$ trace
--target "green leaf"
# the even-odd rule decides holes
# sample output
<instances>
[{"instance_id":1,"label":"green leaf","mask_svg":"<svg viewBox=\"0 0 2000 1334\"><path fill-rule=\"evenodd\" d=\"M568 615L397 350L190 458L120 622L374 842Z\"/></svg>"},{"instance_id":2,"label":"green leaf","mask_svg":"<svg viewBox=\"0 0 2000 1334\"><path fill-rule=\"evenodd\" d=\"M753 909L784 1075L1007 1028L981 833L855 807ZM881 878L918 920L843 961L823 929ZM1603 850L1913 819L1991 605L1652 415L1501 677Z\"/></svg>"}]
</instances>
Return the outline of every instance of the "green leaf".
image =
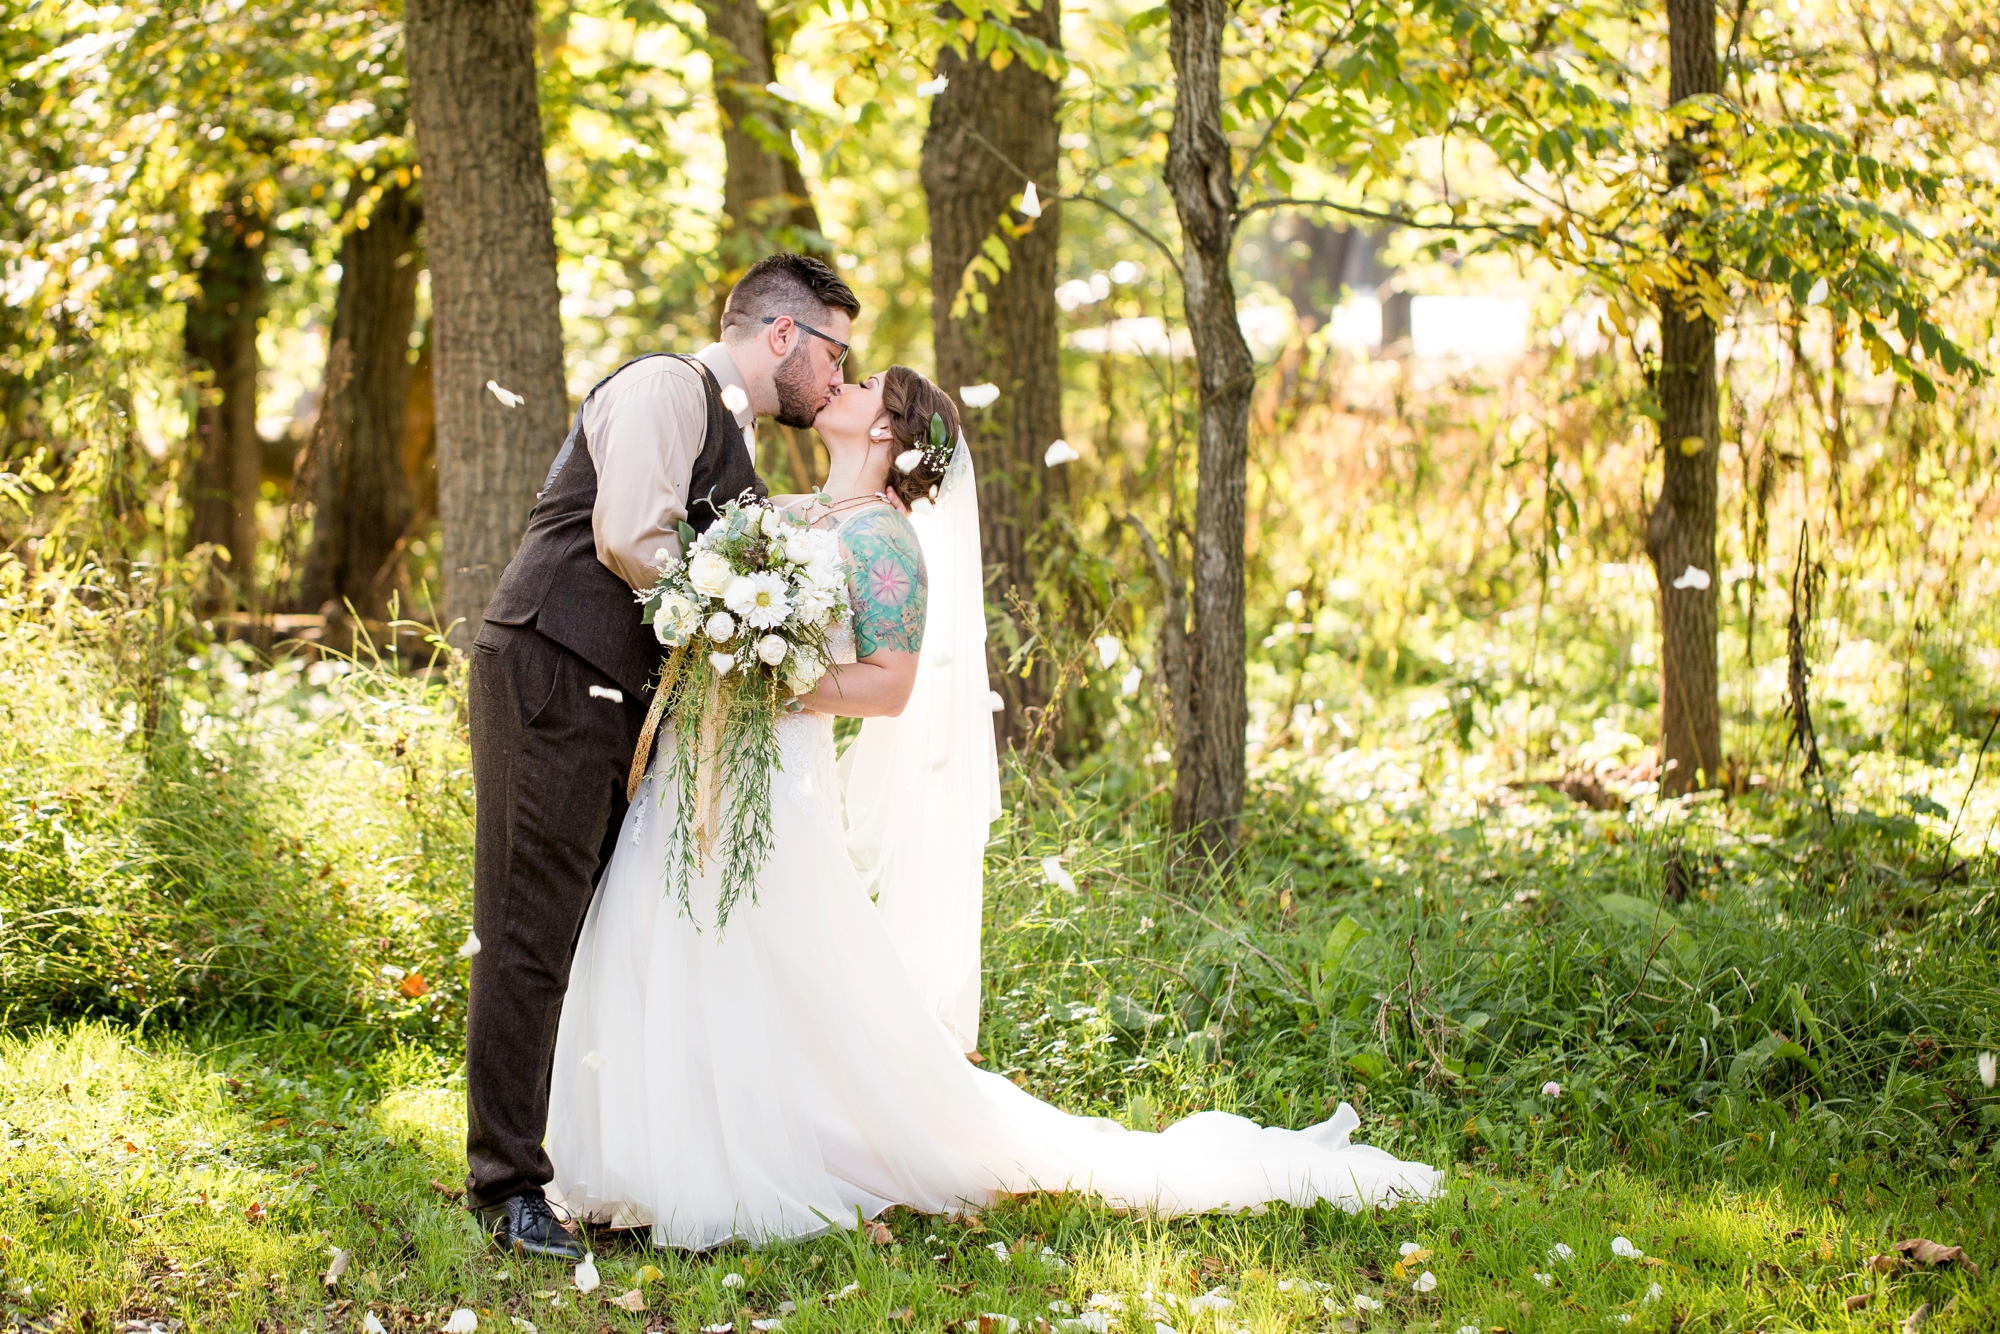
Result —
<instances>
[{"instance_id":1,"label":"green leaf","mask_svg":"<svg viewBox=\"0 0 2000 1334\"><path fill-rule=\"evenodd\" d=\"M1355 944L1368 933L1352 916L1344 916L1328 935L1321 948L1321 967L1324 972L1330 973L1339 969Z\"/></svg>"},{"instance_id":2,"label":"green leaf","mask_svg":"<svg viewBox=\"0 0 2000 1334\"><path fill-rule=\"evenodd\" d=\"M1142 12L1127 21L1126 28L1129 33L1137 33L1166 22L1170 16L1168 6L1163 5Z\"/></svg>"},{"instance_id":3,"label":"green leaf","mask_svg":"<svg viewBox=\"0 0 2000 1334\"><path fill-rule=\"evenodd\" d=\"M929 428L929 443L933 449L940 448L945 444L947 437L945 424L940 414L934 412L931 416Z\"/></svg>"},{"instance_id":4,"label":"green leaf","mask_svg":"<svg viewBox=\"0 0 2000 1334\"><path fill-rule=\"evenodd\" d=\"M696 541L698 535L690 524L684 520L679 523L678 528L679 535L683 544L684 551Z\"/></svg>"}]
</instances>

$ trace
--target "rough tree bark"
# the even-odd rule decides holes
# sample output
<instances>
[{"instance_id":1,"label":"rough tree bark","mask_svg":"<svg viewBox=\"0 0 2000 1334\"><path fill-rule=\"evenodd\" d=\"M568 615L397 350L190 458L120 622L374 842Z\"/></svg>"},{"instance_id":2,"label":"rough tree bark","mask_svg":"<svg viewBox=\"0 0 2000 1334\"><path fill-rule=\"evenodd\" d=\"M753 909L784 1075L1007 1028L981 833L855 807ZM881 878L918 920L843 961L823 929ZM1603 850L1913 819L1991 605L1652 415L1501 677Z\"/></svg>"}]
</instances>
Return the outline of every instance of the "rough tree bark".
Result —
<instances>
[{"instance_id":1,"label":"rough tree bark","mask_svg":"<svg viewBox=\"0 0 2000 1334\"><path fill-rule=\"evenodd\" d=\"M712 47L715 92L722 122L726 164L724 207L727 229L720 245L730 278L780 245L815 251L824 250L820 224L795 154L789 145L790 119L775 110L776 99L764 89L777 77L770 19L757 0L705 0L702 6Z\"/></svg>"},{"instance_id":2,"label":"rough tree bark","mask_svg":"<svg viewBox=\"0 0 2000 1334\"><path fill-rule=\"evenodd\" d=\"M1223 40L1232 15L1228 0L1170 0L1170 51L1176 79L1176 100L1165 173L1183 233L1182 274L1186 314L1196 354L1200 392L1197 495L1193 547L1192 625L1187 639L1190 727L1176 738L1176 784L1172 808L1173 826L1200 848L1219 855L1233 847L1244 797L1247 712L1245 669L1244 566L1249 404L1254 386L1255 365L1240 329L1229 264L1238 212L1232 158L1223 128L1220 74Z\"/></svg>"},{"instance_id":3,"label":"rough tree bark","mask_svg":"<svg viewBox=\"0 0 2000 1334\"><path fill-rule=\"evenodd\" d=\"M312 544L306 560L299 602L310 610L350 603L364 617L382 616L395 583L390 565L410 524L414 508L403 455L403 440L412 369L408 348L415 315L418 267L416 242L422 211L407 191L393 185L383 192L371 215L344 236L340 258L342 270L331 341L347 344L351 373L346 385L320 407L334 419L333 456L317 460Z\"/></svg>"},{"instance_id":4,"label":"rough tree bark","mask_svg":"<svg viewBox=\"0 0 2000 1334\"><path fill-rule=\"evenodd\" d=\"M1681 293L1664 294L1660 303L1661 351L1657 380L1664 462L1662 489L1649 521L1647 543L1661 591L1661 750L1663 791L1677 794L1717 780L1722 761L1718 691L1716 539L1719 439L1714 323ZM1667 0L1671 103L1719 91L1713 0ZM1675 185L1694 178L1706 129L1699 121L1681 129L1669 151L1668 168Z\"/></svg>"},{"instance_id":5,"label":"rough tree bark","mask_svg":"<svg viewBox=\"0 0 2000 1334\"><path fill-rule=\"evenodd\" d=\"M190 545L211 544L228 549L230 560L223 566L245 581L253 574L256 549L256 508L262 472L262 445L257 430L258 326L265 307L264 245L267 220L242 204L232 203L208 215L204 223L204 256L196 274L198 293L186 306L184 353L197 381Z\"/></svg>"},{"instance_id":6,"label":"rough tree bark","mask_svg":"<svg viewBox=\"0 0 2000 1334\"><path fill-rule=\"evenodd\" d=\"M1031 600L1034 575L1028 544L1047 514L1052 477L1042 461L1049 445L1062 434L1058 330L1054 291L1060 225L1056 83L1017 59L996 72L986 60L962 58L946 47L935 69L949 84L934 100L920 164L930 223L935 359L938 383L951 391L991 381L1002 393L994 407L961 412L979 478L984 560L989 575L989 605L1009 615L1014 595ZM1006 706L996 721L1003 746L1023 740L1048 696L1044 677L1004 673L1006 646L995 636L993 674ZM1003 214L1026 231L1007 240L1011 265L986 290L986 311L968 308L962 319L950 314L964 272ZM1020 31L1060 50L1060 8L1055 0L1042 0L1015 20ZM1009 206L1032 179L1044 212L1030 224Z\"/></svg>"},{"instance_id":7,"label":"rough tree bark","mask_svg":"<svg viewBox=\"0 0 2000 1334\"><path fill-rule=\"evenodd\" d=\"M434 383L445 616L453 644L469 645L502 571L514 552L546 470L561 443L568 417L551 204L544 163L535 71L535 10L531 0L412 0L407 9L408 64L426 215L426 245L433 301ZM486 388L489 380L525 401L512 409Z\"/></svg>"}]
</instances>

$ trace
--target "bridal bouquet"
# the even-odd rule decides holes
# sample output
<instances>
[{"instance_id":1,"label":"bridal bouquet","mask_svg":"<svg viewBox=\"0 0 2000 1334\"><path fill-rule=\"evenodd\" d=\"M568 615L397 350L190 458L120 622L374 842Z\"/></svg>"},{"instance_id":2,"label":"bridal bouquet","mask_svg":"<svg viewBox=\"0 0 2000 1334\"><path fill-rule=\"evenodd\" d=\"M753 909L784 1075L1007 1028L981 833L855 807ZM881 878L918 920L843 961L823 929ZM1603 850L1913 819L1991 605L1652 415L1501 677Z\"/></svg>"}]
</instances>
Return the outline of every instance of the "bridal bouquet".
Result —
<instances>
[{"instance_id":1,"label":"bridal bouquet","mask_svg":"<svg viewBox=\"0 0 2000 1334\"><path fill-rule=\"evenodd\" d=\"M663 715L667 721L662 782L680 798L668 847L668 882L688 912L691 872L705 873L719 832L723 841L721 881L716 912L718 928L753 883L772 846L770 778L779 761L775 735L776 717L792 696L811 690L828 666L827 638L845 599L845 569L837 538L765 503L731 501L703 534L682 523L683 560L663 556L656 584L643 596L643 615L669 650L633 764L627 796L635 794Z\"/></svg>"}]
</instances>

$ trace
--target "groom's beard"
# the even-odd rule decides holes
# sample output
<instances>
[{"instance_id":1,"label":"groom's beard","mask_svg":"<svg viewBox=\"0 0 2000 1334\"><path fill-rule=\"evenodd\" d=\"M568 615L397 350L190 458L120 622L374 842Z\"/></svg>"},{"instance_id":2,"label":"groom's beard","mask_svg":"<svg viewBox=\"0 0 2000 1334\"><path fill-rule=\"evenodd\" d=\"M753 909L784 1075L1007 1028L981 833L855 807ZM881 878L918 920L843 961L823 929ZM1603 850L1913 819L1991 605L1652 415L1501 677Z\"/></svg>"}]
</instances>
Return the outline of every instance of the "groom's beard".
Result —
<instances>
[{"instance_id":1,"label":"groom's beard","mask_svg":"<svg viewBox=\"0 0 2000 1334\"><path fill-rule=\"evenodd\" d=\"M803 339L774 371L774 380L778 401L775 420L784 426L801 429L811 428L826 397L824 382L816 372L805 341Z\"/></svg>"}]
</instances>

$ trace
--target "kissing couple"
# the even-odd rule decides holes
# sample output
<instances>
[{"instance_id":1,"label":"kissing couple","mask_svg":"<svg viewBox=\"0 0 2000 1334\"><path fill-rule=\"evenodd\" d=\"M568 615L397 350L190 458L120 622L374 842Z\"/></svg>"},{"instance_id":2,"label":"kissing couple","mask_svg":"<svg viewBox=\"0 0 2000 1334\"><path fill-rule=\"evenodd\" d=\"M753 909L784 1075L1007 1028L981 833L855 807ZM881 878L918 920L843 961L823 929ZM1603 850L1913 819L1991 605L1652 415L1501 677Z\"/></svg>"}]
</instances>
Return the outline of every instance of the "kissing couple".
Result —
<instances>
[{"instance_id":1,"label":"kissing couple","mask_svg":"<svg viewBox=\"0 0 2000 1334\"><path fill-rule=\"evenodd\" d=\"M654 1244L699 1251L739 1239L755 1246L850 1227L895 1205L941 1214L1032 1191L1082 1191L1116 1208L1171 1214L1328 1200L1349 1210L1434 1195L1440 1174L1348 1140L1359 1119L1344 1102L1330 1120L1295 1132L1205 1111L1155 1134L1061 1111L965 1059L977 1042L982 851L1000 798L986 671L978 508L972 464L952 397L901 365L851 385L842 373L858 298L831 268L810 257L780 253L751 266L727 297L720 341L691 356L653 353L622 366L586 396L474 640L468 690L476 805L475 934L467 1039L468 1205L504 1249L581 1260L585 1249L565 1219L649 1231ZM767 845L750 894L718 920L719 858L704 861L684 902L666 888L683 786L666 781L664 758L635 757L665 650L640 608L657 577L732 499L766 504L838 540L846 604L826 635L827 670L777 715ZM830 462L815 493L768 498L747 442L757 416L819 432ZM834 716L867 720L837 759Z\"/></svg>"}]
</instances>

